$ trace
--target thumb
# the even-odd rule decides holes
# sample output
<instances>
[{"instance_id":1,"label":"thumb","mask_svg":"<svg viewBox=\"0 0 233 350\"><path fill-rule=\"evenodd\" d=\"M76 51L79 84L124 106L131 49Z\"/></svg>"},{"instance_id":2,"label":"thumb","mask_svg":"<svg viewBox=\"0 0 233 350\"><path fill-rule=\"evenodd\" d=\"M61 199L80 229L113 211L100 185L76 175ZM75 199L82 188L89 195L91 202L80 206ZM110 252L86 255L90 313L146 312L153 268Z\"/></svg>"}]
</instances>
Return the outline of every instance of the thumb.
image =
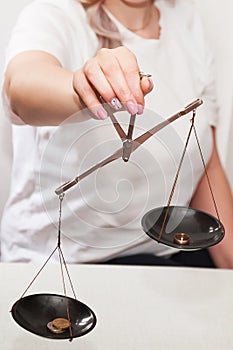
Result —
<instances>
[{"instance_id":1,"label":"thumb","mask_svg":"<svg viewBox=\"0 0 233 350\"><path fill-rule=\"evenodd\" d=\"M152 79L149 77L142 77L140 82L141 84L141 88L144 95L145 95L152 91L152 90L154 86Z\"/></svg>"}]
</instances>

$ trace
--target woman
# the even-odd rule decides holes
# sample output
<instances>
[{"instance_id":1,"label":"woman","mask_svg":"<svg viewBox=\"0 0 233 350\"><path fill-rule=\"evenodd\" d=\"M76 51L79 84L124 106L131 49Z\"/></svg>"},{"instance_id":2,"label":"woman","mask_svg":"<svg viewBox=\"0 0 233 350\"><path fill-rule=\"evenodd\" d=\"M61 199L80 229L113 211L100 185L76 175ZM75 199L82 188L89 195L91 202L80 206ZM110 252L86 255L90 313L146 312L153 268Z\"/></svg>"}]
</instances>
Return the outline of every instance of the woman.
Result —
<instances>
[{"instance_id":1,"label":"woman","mask_svg":"<svg viewBox=\"0 0 233 350\"><path fill-rule=\"evenodd\" d=\"M232 210L233 202L229 186L221 166L216 148L215 135L217 111L212 70L212 58L206 45L199 17L191 1L147 0L76 1L72 0L36 0L23 11L15 27L7 52L7 66L4 86L6 111L13 123L22 125L13 125L14 147L14 159L11 195L5 210L2 226L2 261L39 261L45 259L53 249L56 239L54 224L58 221L58 200L53 193L54 188L61 183L82 172L119 148L119 142L104 107L100 102L99 95L116 111L120 110L119 117L121 122L127 124L129 114L137 114L138 132L147 130L160 121L162 116L168 116L198 97L204 100L196 121L211 183L214 189L216 202L221 204L219 214L226 230L226 236L221 243L209 249L210 257L204 251L200 253L208 262L190 261L186 264L231 268L233 264ZM141 228L141 218L150 208L165 206L190 122L184 118L176 122L173 127L168 128L131 156L131 161L124 165L121 160L117 160L82 182L64 198L62 218L63 245L67 262L103 262L183 264L182 260L184 255L171 248L156 243L144 235ZM198 155L194 137L189 148L189 153L173 203L197 208L216 215L211 194ZM138 76L141 70L151 73L156 85L154 90L151 78Z\"/></svg>"}]
</instances>

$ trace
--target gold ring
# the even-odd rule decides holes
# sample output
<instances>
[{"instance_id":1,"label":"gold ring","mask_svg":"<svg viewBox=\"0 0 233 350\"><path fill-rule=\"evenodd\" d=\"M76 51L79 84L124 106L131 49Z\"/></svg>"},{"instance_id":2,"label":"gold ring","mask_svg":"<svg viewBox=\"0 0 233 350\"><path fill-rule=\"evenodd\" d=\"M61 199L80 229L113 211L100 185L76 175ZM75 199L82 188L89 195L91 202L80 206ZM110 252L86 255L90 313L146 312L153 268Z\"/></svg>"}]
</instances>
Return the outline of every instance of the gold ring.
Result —
<instances>
[{"instance_id":1,"label":"gold ring","mask_svg":"<svg viewBox=\"0 0 233 350\"><path fill-rule=\"evenodd\" d=\"M145 73L141 71L139 73L140 79L144 78L142 77L151 77L152 75L148 73Z\"/></svg>"}]
</instances>

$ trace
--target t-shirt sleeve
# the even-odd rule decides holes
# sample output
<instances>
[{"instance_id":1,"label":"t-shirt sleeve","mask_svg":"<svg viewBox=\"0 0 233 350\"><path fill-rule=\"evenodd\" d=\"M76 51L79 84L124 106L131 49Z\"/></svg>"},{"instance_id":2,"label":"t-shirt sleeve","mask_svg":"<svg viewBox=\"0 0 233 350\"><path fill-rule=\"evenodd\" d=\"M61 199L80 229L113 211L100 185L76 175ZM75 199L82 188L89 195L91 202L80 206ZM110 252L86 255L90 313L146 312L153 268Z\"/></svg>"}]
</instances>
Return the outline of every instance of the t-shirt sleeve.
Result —
<instances>
[{"instance_id":1,"label":"t-shirt sleeve","mask_svg":"<svg viewBox=\"0 0 233 350\"><path fill-rule=\"evenodd\" d=\"M215 71L214 60L211 52L207 53L205 63L206 64L205 73L205 82L202 94L202 98L204 102L202 109L203 109L203 113L207 116L211 126L217 126L219 119L219 109L216 91L215 78L216 71L215 73Z\"/></svg>"},{"instance_id":2,"label":"t-shirt sleeve","mask_svg":"<svg viewBox=\"0 0 233 350\"><path fill-rule=\"evenodd\" d=\"M194 2L189 0L190 13L187 17L189 27L192 33L193 40L193 44L196 51L197 58L199 61L199 72L196 72L197 77L201 82L202 90L200 96L199 96L204 102L201 108L203 116L208 119L210 125L215 126L217 125L218 121L219 110L218 106L216 88L216 78L215 63L213 53L211 49L205 30L203 23L203 20Z\"/></svg>"},{"instance_id":3,"label":"t-shirt sleeve","mask_svg":"<svg viewBox=\"0 0 233 350\"><path fill-rule=\"evenodd\" d=\"M72 69L72 44L77 31L79 38L83 36L85 13L82 7L79 3L74 1L48 0L35 0L22 10L13 28L9 42L5 52L5 69L12 58L23 52L33 50L37 50L46 52L56 57L63 67L68 69ZM4 90L2 90L2 97L3 105L6 116L10 119L12 123L20 125L24 123L10 108L9 102ZM80 56L81 58L81 49Z\"/></svg>"},{"instance_id":4,"label":"t-shirt sleeve","mask_svg":"<svg viewBox=\"0 0 233 350\"><path fill-rule=\"evenodd\" d=\"M67 17L67 13L60 7L56 6L55 2L43 1L34 1L22 10L14 27L12 33L6 52L6 65L13 57L22 52L30 50L39 50L47 52L55 56L64 67L68 65L70 52L69 47L69 43L70 23Z\"/></svg>"}]
</instances>

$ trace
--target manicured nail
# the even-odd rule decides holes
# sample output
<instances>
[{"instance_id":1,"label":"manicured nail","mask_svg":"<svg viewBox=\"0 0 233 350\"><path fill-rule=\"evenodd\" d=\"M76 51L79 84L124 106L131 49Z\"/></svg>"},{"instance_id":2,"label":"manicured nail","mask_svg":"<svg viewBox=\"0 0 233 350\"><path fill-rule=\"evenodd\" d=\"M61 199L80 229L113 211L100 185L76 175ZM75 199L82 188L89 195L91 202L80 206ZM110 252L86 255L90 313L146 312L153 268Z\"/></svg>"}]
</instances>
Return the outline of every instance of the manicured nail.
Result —
<instances>
[{"instance_id":1,"label":"manicured nail","mask_svg":"<svg viewBox=\"0 0 233 350\"><path fill-rule=\"evenodd\" d=\"M136 114L141 115L142 115L144 110L144 106L139 104L138 107L138 113Z\"/></svg>"},{"instance_id":2,"label":"manicured nail","mask_svg":"<svg viewBox=\"0 0 233 350\"><path fill-rule=\"evenodd\" d=\"M134 102L130 101L129 100L126 104L127 110L128 108L129 113L133 114L137 114L138 112L138 107Z\"/></svg>"},{"instance_id":3,"label":"manicured nail","mask_svg":"<svg viewBox=\"0 0 233 350\"><path fill-rule=\"evenodd\" d=\"M104 108L99 108L97 111L97 115L99 119L104 120L108 117L108 115L106 111L107 110L102 109Z\"/></svg>"},{"instance_id":4,"label":"manicured nail","mask_svg":"<svg viewBox=\"0 0 233 350\"><path fill-rule=\"evenodd\" d=\"M118 99L118 97L117 99L116 97L112 99L111 102L111 106L116 110L118 110L122 108L122 105Z\"/></svg>"}]
</instances>

